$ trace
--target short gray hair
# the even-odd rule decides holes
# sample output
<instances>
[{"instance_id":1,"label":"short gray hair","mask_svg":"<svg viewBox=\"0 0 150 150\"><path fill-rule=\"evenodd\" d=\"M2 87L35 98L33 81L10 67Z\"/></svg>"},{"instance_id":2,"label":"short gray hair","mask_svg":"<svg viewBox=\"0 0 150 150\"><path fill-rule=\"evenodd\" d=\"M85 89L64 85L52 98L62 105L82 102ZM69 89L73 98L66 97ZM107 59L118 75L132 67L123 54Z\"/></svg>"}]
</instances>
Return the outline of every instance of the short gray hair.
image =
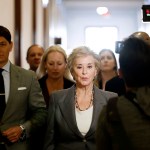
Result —
<instances>
[{"instance_id":1,"label":"short gray hair","mask_svg":"<svg viewBox=\"0 0 150 150\"><path fill-rule=\"evenodd\" d=\"M97 71L99 71L100 66L99 68L99 62L98 55L95 53L89 48L85 46L81 46L79 47L78 47L74 49L73 50L71 54L69 55L68 60L68 67L71 73L73 72L73 67L75 59L83 56L92 56L94 58L95 62L95 66Z\"/></svg>"}]
</instances>

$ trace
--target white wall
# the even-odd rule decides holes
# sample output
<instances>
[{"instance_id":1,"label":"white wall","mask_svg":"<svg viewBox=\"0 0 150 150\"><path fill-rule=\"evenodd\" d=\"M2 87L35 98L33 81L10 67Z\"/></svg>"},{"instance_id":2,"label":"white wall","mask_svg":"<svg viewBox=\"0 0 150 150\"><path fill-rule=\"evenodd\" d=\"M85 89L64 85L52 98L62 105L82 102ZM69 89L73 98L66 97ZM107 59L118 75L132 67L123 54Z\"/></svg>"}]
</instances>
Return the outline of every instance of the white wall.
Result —
<instances>
[{"instance_id":1,"label":"white wall","mask_svg":"<svg viewBox=\"0 0 150 150\"><path fill-rule=\"evenodd\" d=\"M121 40L126 37L133 32L137 31L138 29L138 15L137 10L132 8L133 9L128 8L124 9L119 8L117 9L109 8L110 10L111 15L107 17L105 17L99 16L94 8L89 8L85 9L81 8L70 8L72 9L67 8L67 15L66 19L67 17L66 23L67 21L67 27L68 49L71 49L79 45L83 45L85 42L84 35L84 31L86 27L91 26L113 26L117 27L119 31L118 40Z\"/></svg>"},{"instance_id":2,"label":"white wall","mask_svg":"<svg viewBox=\"0 0 150 150\"><path fill-rule=\"evenodd\" d=\"M12 41L14 41L14 13L11 12L14 12L14 0L0 0L0 15L1 13L0 18L0 25L4 26L10 30L12 37ZM14 63L14 49L13 47L11 54L10 52L10 57L9 57L12 63Z\"/></svg>"},{"instance_id":3,"label":"white wall","mask_svg":"<svg viewBox=\"0 0 150 150\"><path fill-rule=\"evenodd\" d=\"M66 27L65 16L66 12L65 14L65 9L63 4L61 0L60 1L52 0L51 0L49 4L49 45L53 45L54 44L54 40L55 36L57 38L61 38L62 42L61 46L65 49L67 48L67 38Z\"/></svg>"},{"instance_id":4,"label":"white wall","mask_svg":"<svg viewBox=\"0 0 150 150\"><path fill-rule=\"evenodd\" d=\"M22 6L21 6L22 8L21 25L21 66L24 68L28 69L29 66L28 65L26 61L26 56L27 48L33 43L32 22L33 24L32 15L32 0L21 0ZM15 17L14 8L14 0L0 0L0 25L2 25L8 28L10 31L12 35L12 40L14 43L14 34L15 36L14 29L14 21ZM43 43L43 14L42 1L40 0L36 0L37 4L37 8L36 12L37 18L37 28L36 39L36 43L42 45ZM14 62L15 48L15 44L14 47L11 53L10 54L10 59L13 64Z\"/></svg>"},{"instance_id":5,"label":"white wall","mask_svg":"<svg viewBox=\"0 0 150 150\"><path fill-rule=\"evenodd\" d=\"M44 33L43 28L44 28L43 23L43 9L42 0L36 0L37 4L36 14L37 12L36 19L36 24L37 28L36 39L36 43L40 45L44 46L43 43L43 39L44 41L43 36Z\"/></svg>"},{"instance_id":6,"label":"white wall","mask_svg":"<svg viewBox=\"0 0 150 150\"><path fill-rule=\"evenodd\" d=\"M21 22L22 22L21 25L22 25L21 28L21 66L27 69L28 69L28 65L26 61L26 53L28 48L32 43L33 36L31 35L33 35L32 30L32 1L30 0L22 0L22 14L21 19L22 17Z\"/></svg>"},{"instance_id":7,"label":"white wall","mask_svg":"<svg viewBox=\"0 0 150 150\"><path fill-rule=\"evenodd\" d=\"M134 3L136 4L131 3L132 7L126 7L122 8L118 6L114 8L110 6L109 8L111 12L111 16L106 18L99 16L96 12L96 7L92 6L93 7L69 7L69 6L61 8L61 11L57 10L52 10L57 12L57 17L59 24L56 25L51 19L50 15L51 9L58 9L58 7L52 8L49 6L47 17L48 24L50 25L54 23L56 29L59 25L63 27L63 31L62 44L65 49L67 49L68 54L73 48L85 43L84 35L84 31L86 27L91 26L113 26L117 27L119 31L118 40L121 40L129 35L134 32L140 30L145 31L150 34L150 24L148 23L146 24L142 22L141 13L141 9L142 3L138 6L138 2ZM21 0L22 4L22 17L21 15L22 22L22 28L21 26L22 34L21 32L22 37L21 58L22 67L27 69L28 65L26 61L26 53L27 49L32 43L32 15L32 0ZM5 26L11 31L12 35L12 39L14 42L14 0L0 0L0 24ZM51 37L47 37L46 39L43 39L43 15L42 0L36 0L37 4L37 8L36 12L37 18L37 24L36 43L41 45L43 44L43 40L47 41L47 48L51 44L53 44L53 41L51 41ZM15 50L11 51L10 60L14 63L14 56ZM47 34L51 35L51 30L47 29ZM118 0L117 4L122 4ZM94 3L92 1L89 6ZM67 35L65 34L67 29ZM78 2L74 1L79 5ZM54 13L53 17L56 15Z\"/></svg>"},{"instance_id":8,"label":"white wall","mask_svg":"<svg viewBox=\"0 0 150 150\"><path fill-rule=\"evenodd\" d=\"M26 55L28 47L35 43L33 43L33 35L32 26L33 22L32 17L33 16L32 12L33 12L32 8L33 8L32 4L32 0L22 0L22 11L21 22L22 20L21 34L22 38L21 39L21 66L24 68L28 69L29 67L29 66L26 60ZM37 31L36 35L36 44L43 46L43 11L42 4L41 0L36 0L37 5L36 16L37 17L36 20Z\"/></svg>"}]
</instances>

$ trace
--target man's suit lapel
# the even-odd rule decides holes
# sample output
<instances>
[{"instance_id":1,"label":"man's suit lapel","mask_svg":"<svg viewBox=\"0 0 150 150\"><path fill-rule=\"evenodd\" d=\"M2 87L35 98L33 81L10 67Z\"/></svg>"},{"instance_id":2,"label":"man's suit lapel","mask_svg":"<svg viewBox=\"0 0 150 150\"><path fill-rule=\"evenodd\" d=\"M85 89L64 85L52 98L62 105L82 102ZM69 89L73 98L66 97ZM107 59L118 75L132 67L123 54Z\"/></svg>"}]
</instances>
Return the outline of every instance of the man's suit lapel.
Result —
<instances>
[{"instance_id":1,"label":"man's suit lapel","mask_svg":"<svg viewBox=\"0 0 150 150\"><path fill-rule=\"evenodd\" d=\"M59 105L62 113L64 117L64 121L65 120L72 131L79 136L83 137L82 136L82 135L79 131L77 126L75 112L75 99L74 101L75 93L75 86L74 86L70 89L69 89L67 94L65 95L67 95L63 102L62 101Z\"/></svg>"}]
</instances>

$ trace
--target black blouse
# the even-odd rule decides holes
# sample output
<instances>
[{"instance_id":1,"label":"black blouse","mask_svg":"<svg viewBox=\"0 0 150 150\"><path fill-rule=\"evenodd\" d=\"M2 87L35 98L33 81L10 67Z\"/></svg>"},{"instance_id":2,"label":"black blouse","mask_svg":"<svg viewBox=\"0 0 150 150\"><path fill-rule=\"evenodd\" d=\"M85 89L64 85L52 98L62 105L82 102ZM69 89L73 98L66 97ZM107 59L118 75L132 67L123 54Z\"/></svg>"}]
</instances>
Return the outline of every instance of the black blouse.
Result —
<instances>
[{"instance_id":1,"label":"black blouse","mask_svg":"<svg viewBox=\"0 0 150 150\"><path fill-rule=\"evenodd\" d=\"M46 105L48 109L49 101L49 96L48 89L46 84L46 80L48 77L47 73L46 75L39 79L40 86L42 90L42 94L43 94L46 104ZM74 86L74 82L65 78L64 79L64 88L62 89L65 89L70 88L73 84Z\"/></svg>"},{"instance_id":2,"label":"black blouse","mask_svg":"<svg viewBox=\"0 0 150 150\"><path fill-rule=\"evenodd\" d=\"M118 94L118 96L124 95L126 92L125 84L123 79L118 76L115 77L106 82L105 89L107 91L109 91L114 92Z\"/></svg>"}]
</instances>

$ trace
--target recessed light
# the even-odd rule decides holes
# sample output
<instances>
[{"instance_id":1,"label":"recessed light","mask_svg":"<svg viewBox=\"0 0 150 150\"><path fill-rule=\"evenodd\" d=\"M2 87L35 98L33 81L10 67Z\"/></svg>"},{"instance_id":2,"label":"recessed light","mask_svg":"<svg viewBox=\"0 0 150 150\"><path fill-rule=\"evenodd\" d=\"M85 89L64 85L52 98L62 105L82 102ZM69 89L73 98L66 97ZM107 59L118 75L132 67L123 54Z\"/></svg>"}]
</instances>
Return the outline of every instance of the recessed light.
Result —
<instances>
[{"instance_id":1,"label":"recessed light","mask_svg":"<svg viewBox=\"0 0 150 150\"><path fill-rule=\"evenodd\" d=\"M96 10L96 12L100 15L106 15L108 12L108 8L106 7L98 7Z\"/></svg>"}]
</instances>

